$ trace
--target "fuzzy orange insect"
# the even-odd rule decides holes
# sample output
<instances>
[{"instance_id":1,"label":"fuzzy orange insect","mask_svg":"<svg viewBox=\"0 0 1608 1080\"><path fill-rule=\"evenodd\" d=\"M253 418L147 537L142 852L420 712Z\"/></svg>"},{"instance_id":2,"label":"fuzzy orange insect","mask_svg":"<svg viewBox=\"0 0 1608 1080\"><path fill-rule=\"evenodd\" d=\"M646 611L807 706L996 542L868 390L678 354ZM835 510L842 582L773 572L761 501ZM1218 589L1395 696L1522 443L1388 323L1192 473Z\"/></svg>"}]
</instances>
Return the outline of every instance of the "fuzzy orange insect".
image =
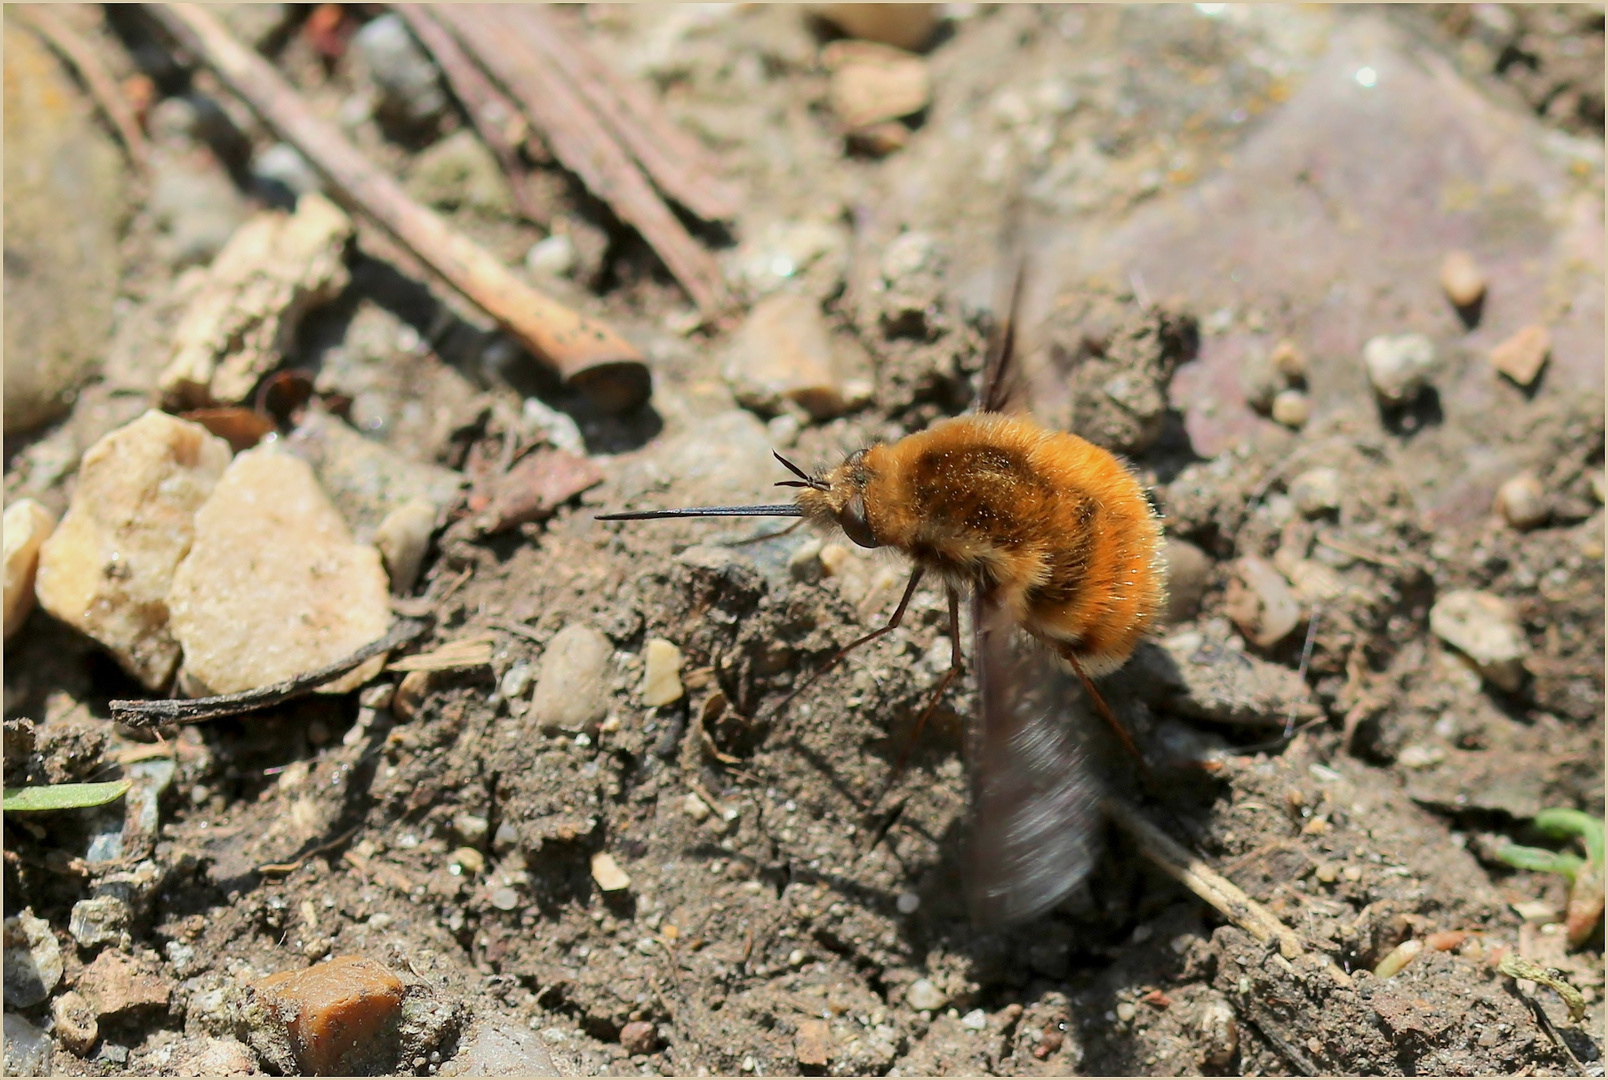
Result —
<instances>
[{"instance_id":1,"label":"fuzzy orange insect","mask_svg":"<svg viewBox=\"0 0 1608 1080\"><path fill-rule=\"evenodd\" d=\"M1143 759L1090 680L1121 668L1166 606L1166 568L1161 522L1137 479L1117 457L1074 434L1050 430L1004 410L1014 394L1008 379L1022 278L1019 270L1009 314L991 346L977 413L939 422L925 431L856 451L837 467L812 477L777 453L775 457L797 477L777 485L803 488L793 503L599 514L600 521L712 516L794 517L842 534L861 547L898 549L915 567L889 623L850 642L790 693L784 705L856 648L897 629L920 581L929 571L945 581L953 662L915 725L920 729L962 667L959 602L962 590L973 594L982 717L972 766L978 832L988 840L974 851L973 909L991 922L1026 918L1050 907L1088 871L1096 798L1080 753L1060 728L1060 703L1045 700L1044 681L1006 642L1010 626L1018 627L1067 662L1099 712L1143 766Z\"/></svg>"}]
</instances>

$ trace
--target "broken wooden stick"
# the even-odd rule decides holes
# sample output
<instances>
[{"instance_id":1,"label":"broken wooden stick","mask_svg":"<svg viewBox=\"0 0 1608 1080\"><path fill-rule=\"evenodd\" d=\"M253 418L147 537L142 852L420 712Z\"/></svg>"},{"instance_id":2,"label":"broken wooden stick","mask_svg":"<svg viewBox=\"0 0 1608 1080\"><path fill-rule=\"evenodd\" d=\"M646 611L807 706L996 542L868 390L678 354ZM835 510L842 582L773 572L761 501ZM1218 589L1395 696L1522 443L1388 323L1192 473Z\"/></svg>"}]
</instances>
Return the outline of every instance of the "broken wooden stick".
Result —
<instances>
[{"instance_id":1,"label":"broken wooden stick","mask_svg":"<svg viewBox=\"0 0 1608 1080\"><path fill-rule=\"evenodd\" d=\"M391 8L403 18L414 35L435 60L478 133L497 159L509 181L520 213L534 223L547 228L551 215L534 198L529 180L529 170L520 155L520 129L528 129L529 125L514 102L503 93L469 57L453 35L432 16L427 5L395 4Z\"/></svg>"},{"instance_id":2,"label":"broken wooden stick","mask_svg":"<svg viewBox=\"0 0 1608 1080\"><path fill-rule=\"evenodd\" d=\"M720 178L708 152L672 122L655 99L593 54L554 7L524 6L513 13L527 27L527 37L562 72L599 115L661 191L704 221L723 221L735 216L739 208L739 193Z\"/></svg>"},{"instance_id":3,"label":"broken wooden stick","mask_svg":"<svg viewBox=\"0 0 1608 1080\"><path fill-rule=\"evenodd\" d=\"M650 244L707 319L724 313L730 300L716 262L669 209L627 151L612 138L609 127L583 95L546 56L538 43L539 34L518 11L495 5L441 5L434 12L499 83L519 102L528 118L542 131L557 159Z\"/></svg>"},{"instance_id":4,"label":"broken wooden stick","mask_svg":"<svg viewBox=\"0 0 1608 1080\"><path fill-rule=\"evenodd\" d=\"M237 42L215 16L195 4L147 5L150 16L205 64L280 137L293 146L328 179L335 198L374 221L552 368L565 384L579 390L605 411L624 411L646 400L651 390L651 378L640 351L603 324L579 314L520 281L493 256L434 213L413 201L394 179L368 161L335 127L311 113L291 86L263 59Z\"/></svg>"},{"instance_id":5,"label":"broken wooden stick","mask_svg":"<svg viewBox=\"0 0 1608 1080\"><path fill-rule=\"evenodd\" d=\"M431 621L399 620L387 634L335 663L267 686L231 694L196 699L113 700L109 702L112 720L134 728L149 728L171 723L193 723L226 717L273 706L302 695L358 667L367 661L415 640L429 629Z\"/></svg>"},{"instance_id":6,"label":"broken wooden stick","mask_svg":"<svg viewBox=\"0 0 1608 1080\"><path fill-rule=\"evenodd\" d=\"M92 48L45 4L19 4L12 9L73 67L96 103L109 120L132 164L142 173L147 169L148 157L144 138L133 110Z\"/></svg>"},{"instance_id":7,"label":"broken wooden stick","mask_svg":"<svg viewBox=\"0 0 1608 1080\"><path fill-rule=\"evenodd\" d=\"M1174 840L1131 805L1120 799L1108 796L1102 803L1109 816L1138 842L1141 852L1156 865L1260 942L1275 942L1285 960L1297 959L1307 953L1300 938L1269 911ZM1344 985L1351 985L1351 978L1330 961L1326 965L1331 975Z\"/></svg>"}]
</instances>

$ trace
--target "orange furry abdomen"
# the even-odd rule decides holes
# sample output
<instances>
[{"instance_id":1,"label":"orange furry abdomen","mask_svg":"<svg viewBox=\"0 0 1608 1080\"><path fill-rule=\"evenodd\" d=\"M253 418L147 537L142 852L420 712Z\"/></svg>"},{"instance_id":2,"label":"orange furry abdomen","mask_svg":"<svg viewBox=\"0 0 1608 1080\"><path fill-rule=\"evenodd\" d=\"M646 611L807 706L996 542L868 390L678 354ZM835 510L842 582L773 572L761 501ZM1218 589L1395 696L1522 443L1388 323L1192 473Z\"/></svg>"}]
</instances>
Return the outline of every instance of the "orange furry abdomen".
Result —
<instances>
[{"instance_id":1,"label":"orange furry abdomen","mask_svg":"<svg viewBox=\"0 0 1608 1080\"><path fill-rule=\"evenodd\" d=\"M891 445L873 447L865 456L867 517L880 540L951 580L979 588L1032 635L1079 660L1090 674L1104 674L1121 666L1164 607L1166 594L1161 525L1137 480L1117 457L1073 434L1050 431L1024 419L992 413L949 420Z\"/></svg>"}]
</instances>

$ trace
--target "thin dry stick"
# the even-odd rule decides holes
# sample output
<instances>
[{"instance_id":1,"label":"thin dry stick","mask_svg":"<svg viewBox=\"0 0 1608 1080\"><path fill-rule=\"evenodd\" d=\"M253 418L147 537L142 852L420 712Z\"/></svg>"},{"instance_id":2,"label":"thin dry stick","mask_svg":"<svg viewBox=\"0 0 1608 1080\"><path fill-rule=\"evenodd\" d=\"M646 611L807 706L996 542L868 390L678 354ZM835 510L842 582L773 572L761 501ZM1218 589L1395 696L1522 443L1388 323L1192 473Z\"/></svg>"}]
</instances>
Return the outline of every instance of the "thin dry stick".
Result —
<instances>
[{"instance_id":1,"label":"thin dry stick","mask_svg":"<svg viewBox=\"0 0 1608 1080\"><path fill-rule=\"evenodd\" d=\"M148 160L145 142L133 110L92 48L51 10L43 4L22 4L13 8L17 13L72 65L99 107L111 122L132 164L143 173L147 168Z\"/></svg>"},{"instance_id":2,"label":"thin dry stick","mask_svg":"<svg viewBox=\"0 0 1608 1080\"><path fill-rule=\"evenodd\" d=\"M399 620L385 636L364 646L340 661L271 685L237 693L197 699L113 700L109 702L113 721L135 728L148 728L171 723L195 723L239 714L272 706L302 695L356 668L368 660L415 640L429 628L431 622Z\"/></svg>"},{"instance_id":3,"label":"thin dry stick","mask_svg":"<svg viewBox=\"0 0 1608 1080\"><path fill-rule=\"evenodd\" d=\"M435 11L495 79L521 103L527 117L544 133L556 157L624 221L634 227L658 254L707 319L725 312L729 299L717 264L666 206L627 152L611 138L606 125L585 100L544 57L527 22L505 8L494 5L442 6Z\"/></svg>"},{"instance_id":4,"label":"thin dry stick","mask_svg":"<svg viewBox=\"0 0 1608 1080\"><path fill-rule=\"evenodd\" d=\"M1215 908L1236 925L1260 941L1275 941L1285 959L1293 960L1306 953L1299 937L1270 912L1179 844L1124 800L1108 798L1103 802L1107 813L1138 842L1142 853L1165 872ZM1351 985L1350 977L1330 962L1329 972L1345 985Z\"/></svg>"},{"instance_id":5,"label":"thin dry stick","mask_svg":"<svg viewBox=\"0 0 1608 1080\"><path fill-rule=\"evenodd\" d=\"M531 29L530 37L598 112L660 190L706 222L732 219L740 207L738 192L718 177L716 166L702 146L674 124L654 98L598 58L551 7L525 5L516 14Z\"/></svg>"},{"instance_id":6,"label":"thin dry stick","mask_svg":"<svg viewBox=\"0 0 1608 1080\"><path fill-rule=\"evenodd\" d=\"M547 364L569 385L581 390L601 408L619 412L644 402L651 391L650 375L639 351L605 325L581 315L524 284L488 252L452 228L438 215L413 201L394 179L373 165L332 126L312 113L289 84L262 58L239 44L211 13L194 4L147 5L146 12L208 66L272 129L326 176L337 199L376 222Z\"/></svg>"},{"instance_id":7,"label":"thin dry stick","mask_svg":"<svg viewBox=\"0 0 1608 1080\"><path fill-rule=\"evenodd\" d=\"M519 211L529 220L544 227L550 223L550 214L534 198L529 180L529 171L521 157L514 126L528 127L514 102L498 89L466 53L453 35L431 15L427 6L415 4L392 4L392 9L404 19L415 36L436 61L480 136L497 158L509 180Z\"/></svg>"}]
</instances>

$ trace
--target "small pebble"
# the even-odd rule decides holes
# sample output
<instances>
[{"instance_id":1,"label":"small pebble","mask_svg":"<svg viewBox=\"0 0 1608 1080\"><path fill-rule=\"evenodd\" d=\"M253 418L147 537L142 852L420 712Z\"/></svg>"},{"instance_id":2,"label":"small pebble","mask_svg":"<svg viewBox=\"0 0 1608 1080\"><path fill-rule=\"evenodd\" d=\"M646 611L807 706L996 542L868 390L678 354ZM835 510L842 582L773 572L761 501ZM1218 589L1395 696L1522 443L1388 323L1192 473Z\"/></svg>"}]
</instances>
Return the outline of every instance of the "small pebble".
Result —
<instances>
[{"instance_id":1,"label":"small pebble","mask_svg":"<svg viewBox=\"0 0 1608 1080\"><path fill-rule=\"evenodd\" d=\"M540 671L532 701L533 717L545 733L581 731L600 722L607 713L607 693L605 682L610 666L612 647L601 632L584 623L575 623L566 627L553 637L542 657Z\"/></svg>"},{"instance_id":2,"label":"small pebble","mask_svg":"<svg viewBox=\"0 0 1608 1080\"><path fill-rule=\"evenodd\" d=\"M758 300L732 338L722 363L722 374L743 406L767 415L800 410L815 422L841 415L850 402L848 384L869 368L869 361L849 340L833 334L816 298L790 293L777 293Z\"/></svg>"},{"instance_id":3,"label":"small pebble","mask_svg":"<svg viewBox=\"0 0 1608 1080\"><path fill-rule=\"evenodd\" d=\"M824 570L820 557L824 544L820 538L810 538L798 547L788 559L788 569L790 577L796 581L812 584L821 580Z\"/></svg>"},{"instance_id":4,"label":"small pebble","mask_svg":"<svg viewBox=\"0 0 1608 1080\"><path fill-rule=\"evenodd\" d=\"M1439 277L1441 287L1452 304L1460 310L1472 308L1484 298L1488 286L1483 273L1470 253L1460 250L1454 250L1446 254L1441 263Z\"/></svg>"},{"instance_id":5,"label":"small pebble","mask_svg":"<svg viewBox=\"0 0 1608 1080\"><path fill-rule=\"evenodd\" d=\"M390 511L376 528L373 540L387 571L392 593L404 596L411 591L425 559L436 524L437 510L433 504L420 498Z\"/></svg>"},{"instance_id":6,"label":"small pebble","mask_svg":"<svg viewBox=\"0 0 1608 1080\"><path fill-rule=\"evenodd\" d=\"M1503 483L1498 490L1493 507L1508 524L1517 529L1529 529L1544 523L1551 514L1545 490L1539 479L1531 473L1525 472L1511 478Z\"/></svg>"},{"instance_id":7,"label":"small pebble","mask_svg":"<svg viewBox=\"0 0 1608 1080\"><path fill-rule=\"evenodd\" d=\"M684 813L696 823L701 823L709 818L712 812L707 803L696 793L690 792L684 797L682 805Z\"/></svg>"},{"instance_id":8,"label":"small pebble","mask_svg":"<svg viewBox=\"0 0 1608 1080\"><path fill-rule=\"evenodd\" d=\"M1305 426L1311 415L1311 400L1303 391L1291 388L1279 391L1274 397L1271 408L1271 416L1274 421L1286 427L1297 430Z\"/></svg>"},{"instance_id":9,"label":"small pebble","mask_svg":"<svg viewBox=\"0 0 1608 1080\"><path fill-rule=\"evenodd\" d=\"M511 911L519 906L519 895L513 887L504 886L492 890L489 896L489 901L494 908L503 911Z\"/></svg>"},{"instance_id":10,"label":"small pebble","mask_svg":"<svg viewBox=\"0 0 1608 1080\"><path fill-rule=\"evenodd\" d=\"M31 1077L52 1075L52 1056L53 1046L51 1038L23 1017L7 1011L3 1018L3 1071L5 1076Z\"/></svg>"},{"instance_id":11,"label":"small pebble","mask_svg":"<svg viewBox=\"0 0 1608 1080\"><path fill-rule=\"evenodd\" d=\"M1436 951L1450 951L1458 948L1469 938L1469 932L1460 930L1448 930L1429 934L1424 940L1426 947Z\"/></svg>"},{"instance_id":12,"label":"small pebble","mask_svg":"<svg viewBox=\"0 0 1608 1080\"><path fill-rule=\"evenodd\" d=\"M794 1040L795 1058L799 1065L815 1068L823 1068L828 1064L831 1054L831 1043L830 1032L826 1022L818 1019L800 1020Z\"/></svg>"},{"instance_id":13,"label":"small pebble","mask_svg":"<svg viewBox=\"0 0 1608 1080\"><path fill-rule=\"evenodd\" d=\"M1281 339L1274 347L1269 355L1269 360L1276 371L1292 384L1301 384L1307 379L1308 363L1305 353L1293 342L1287 339Z\"/></svg>"},{"instance_id":14,"label":"small pebble","mask_svg":"<svg viewBox=\"0 0 1608 1080\"><path fill-rule=\"evenodd\" d=\"M1454 590L1439 598L1430 610L1430 628L1435 635L1469 657L1488 681L1509 693L1517 690L1523 678L1522 658L1528 653L1528 644L1510 605L1503 599L1491 594L1469 590Z\"/></svg>"},{"instance_id":15,"label":"small pebble","mask_svg":"<svg viewBox=\"0 0 1608 1080\"><path fill-rule=\"evenodd\" d=\"M1341 876L1346 880L1352 882L1356 882L1360 880L1362 872L1360 867L1347 865L1341 870Z\"/></svg>"},{"instance_id":16,"label":"small pebble","mask_svg":"<svg viewBox=\"0 0 1608 1080\"><path fill-rule=\"evenodd\" d=\"M478 847L485 838L489 830L489 823L485 817L460 811L452 820L453 830L466 845Z\"/></svg>"},{"instance_id":17,"label":"small pebble","mask_svg":"<svg viewBox=\"0 0 1608 1080\"><path fill-rule=\"evenodd\" d=\"M1270 414L1275 399L1279 392L1287 388L1285 379L1275 367L1270 356L1257 349L1253 349L1242 358L1239 373L1239 385L1249 407L1255 411L1265 415Z\"/></svg>"},{"instance_id":18,"label":"small pebble","mask_svg":"<svg viewBox=\"0 0 1608 1080\"><path fill-rule=\"evenodd\" d=\"M30 909L26 908L16 916L4 919L3 992L5 1005L16 1008L28 1008L46 1000L61 980L64 969L60 948L48 923L34 916Z\"/></svg>"},{"instance_id":19,"label":"small pebble","mask_svg":"<svg viewBox=\"0 0 1608 1080\"><path fill-rule=\"evenodd\" d=\"M1374 970L1375 976L1382 979L1393 977L1406 967L1424 948L1424 943L1421 939L1414 938L1404 941L1379 961Z\"/></svg>"},{"instance_id":20,"label":"small pebble","mask_svg":"<svg viewBox=\"0 0 1608 1080\"><path fill-rule=\"evenodd\" d=\"M323 181L319 174L296 149L285 143L276 143L255 157L251 167L252 173L260 180L283 186L293 196L323 190Z\"/></svg>"},{"instance_id":21,"label":"small pebble","mask_svg":"<svg viewBox=\"0 0 1608 1080\"><path fill-rule=\"evenodd\" d=\"M620 1033L620 1045L632 1055L652 1054L657 1047L657 1036L654 1024L647 1021L632 1021L623 1026Z\"/></svg>"},{"instance_id":22,"label":"small pebble","mask_svg":"<svg viewBox=\"0 0 1608 1080\"><path fill-rule=\"evenodd\" d=\"M1268 648L1283 640L1300 622L1300 606L1283 576L1265 560L1248 555L1235 563L1236 576L1230 583L1227 598L1227 612L1244 636L1259 647Z\"/></svg>"},{"instance_id":23,"label":"small pebble","mask_svg":"<svg viewBox=\"0 0 1608 1080\"><path fill-rule=\"evenodd\" d=\"M1212 560L1201 548L1187 541L1168 536L1165 541L1165 552L1168 564L1168 621L1175 624L1188 621L1196 615L1210 579Z\"/></svg>"},{"instance_id":24,"label":"small pebble","mask_svg":"<svg viewBox=\"0 0 1608 1080\"><path fill-rule=\"evenodd\" d=\"M551 235L533 244L526 254L525 267L532 274L539 277L558 278L566 277L575 269L578 259L574 241L564 232Z\"/></svg>"},{"instance_id":25,"label":"small pebble","mask_svg":"<svg viewBox=\"0 0 1608 1080\"><path fill-rule=\"evenodd\" d=\"M394 921L393 917L388 913L384 912L377 912L369 916L365 924L370 928L376 931L382 931L389 927Z\"/></svg>"},{"instance_id":26,"label":"small pebble","mask_svg":"<svg viewBox=\"0 0 1608 1080\"><path fill-rule=\"evenodd\" d=\"M493 850L500 854L504 854L513 849L519 841L519 832L512 822L505 821L499 824L492 841Z\"/></svg>"},{"instance_id":27,"label":"small pebble","mask_svg":"<svg viewBox=\"0 0 1608 1080\"><path fill-rule=\"evenodd\" d=\"M1431 768L1445 759L1445 752L1440 747L1420 744L1410 744L1402 749L1397 756L1397 761L1402 767L1417 770Z\"/></svg>"},{"instance_id":28,"label":"small pebble","mask_svg":"<svg viewBox=\"0 0 1608 1080\"><path fill-rule=\"evenodd\" d=\"M909 890L900 892L896 899L896 908L901 914L908 915L912 914L919 909L921 902L919 895Z\"/></svg>"},{"instance_id":29,"label":"small pebble","mask_svg":"<svg viewBox=\"0 0 1608 1080\"><path fill-rule=\"evenodd\" d=\"M55 1023L55 1035L67 1050L82 1057L87 1055L99 1037L97 1020L94 1011L83 997L75 991L68 991L55 999L52 1005L52 1013Z\"/></svg>"},{"instance_id":30,"label":"small pebble","mask_svg":"<svg viewBox=\"0 0 1608 1080\"><path fill-rule=\"evenodd\" d=\"M479 873L484 867L484 857L476 848L464 847L453 851L449 857L449 866L457 869L467 876L473 876Z\"/></svg>"},{"instance_id":31,"label":"small pebble","mask_svg":"<svg viewBox=\"0 0 1608 1080\"><path fill-rule=\"evenodd\" d=\"M1551 344L1550 334L1546 327L1538 324L1533 324L1525 327L1495 347L1491 354L1491 363L1495 369L1521 387L1529 387L1538 377L1550 354Z\"/></svg>"},{"instance_id":32,"label":"small pebble","mask_svg":"<svg viewBox=\"0 0 1608 1080\"><path fill-rule=\"evenodd\" d=\"M1326 884L1332 884L1339 878L1340 868L1337 864L1328 862L1318 864L1313 874L1319 882Z\"/></svg>"},{"instance_id":33,"label":"small pebble","mask_svg":"<svg viewBox=\"0 0 1608 1080\"><path fill-rule=\"evenodd\" d=\"M591 861L591 871L593 879L603 892L616 892L628 889L632 880L618 865L611 854L604 852L593 854Z\"/></svg>"},{"instance_id":34,"label":"small pebble","mask_svg":"<svg viewBox=\"0 0 1608 1080\"><path fill-rule=\"evenodd\" d=\"M86 948L117 942L128 929L133 917L127 903L117 896L105 895L85 899L74 904L69 921L69 931L79 946Z\"/></svg>"},{"instance_id":35,"label":"small pebble","mask_svg":"<svg viewBox=\"0 0 1608 1080\"><path fill-rule=\"evenodd\" d=\"M959 1022L961 1027L968 1030L977 1031L985 1030L987 1023L987 1015L981 1008L972 1010L961 1017Z\"/></svg>"},{"instance_id":36,"label":"small pebble","mask_svg":"<svg viewBox=\"0 0 1608 1080\"><path fill-rule=\"evenodd\" d=\"M244 1012L254 1030L252 1042L262 1052L259 1035L278 1051L272 1064L281 1069L299 1069L302 1075L362 1075L376 1044L382 1043L385 1030L397 1022L404 996L404 984L392 971L374 960L344 955L302 970L273 974L253 984L253 1003Z\"/></svg>"},{"instance_id":37,"label":"small pebble","mask_svg":"<svg viewBox=\"0 0 1608 1080\"><path fill-rule=\"evenodd\" d=\"M1376 336L1364 344L1363 357L1370 382L1380 402L1388 406L1406 405L1418 397L1436 366L1436 355L1433 343L1421 333L1394 336Z\"/></svg>"},{"instance_id":38,"label":"small pebble","mask_svg":"<svg viewBox=\"0 0 1608 1080\"><path fill-rule=\"evenodd\" d=\"M665 706L681 699L685 693L680 674L683 659L681 650L673 643L665 639L654 637L646 641L642 698L645 705L651 707Z\"/></svg>"},{"instance_id":39,"label":"small pebble","mask_svg":"<svg viewBox=\"0 0 1608 1080\"><path fill-rule=\"evenodd\" d=\"M1136 1006L1130 1002L1119 1002L1114 1009L1118 1020L1125 1023L1130 1022L1133 1020L1137 1012Z\"/></svg>"},{"instance_id":40,"label":"small pebble","mask_svg":"<svg viewBox=\"0 0 1608 1080\"><path fill-rule=\"evenodd\" d=\"M924 3L829 3L816 5L815 10L850 37L881 43L905 50L918 50L930 40L939 20L940 5Z\"/></svg>"},{"instance_id":41,"label":"small pebble","mask_svg":"<svg viewBox=\"0 0 1608 1080\"><path fill-rule=\"evenodd\" d=\"M923 978L912 983L906 992L907 1001L914 1010L921 1011L934 1011L942 1007L947 1002L947 996L937 989L931 981Z\"/></svg>"},{"instance_id":42,"label":"small pebble","mask_svg":"<svg viewBox=\"0 0 1608 1080\"><path fill-rule=\"evenodd\" d=\"M830 43L822 52L822 64L830 72L828 98L832 108L848 129L862 129L911 115L926 107L932 96L931 80L925 59L899 49L870 42L848 40Z\"/></svg>"},{"instance_id":43,"label":"small pebble","mask_svg":"<svg viewBox=\"0 0 1608 1080\"><path fill-rule=\"evenodd\" d=\"M381 91L378 113L409 128L418 128L428 125L445 111L448 103L440 84L436 66L414 40L400 16L387 13L369 21L354 36L353 43Z\"/></svg>"},{"instance_id":44,"label":"small pebble","mask_svg":"<svg viewBox=\"0 0 1608 1080\"><path fill-rule=\"evenodd\" d=\"M1221 997L1213 996L1201 1005L1197 1027L1200 1037L1201 1058L1204 1064L1216 1068L1226 1067L1234 1058L1238 1050L1239 1035L1236 1015L1232 1005Z\"/></svg>"},{"instance_id":45,"label":"small pebble","mask_svg":"<svg viewBox=\"0 0 1608 1080\"><path fill-rule=\"evenodd\" d=\"M1339 509L1341 500L1341 478L1338 470L1330 467L1318 467L1301 473L1289 484L1289 493L1297 508L1306 517L1315 518Z\"/></svg>"},{"instance_id":46,"label":"small pebble","mask_svg":"<svg viewBox=\"0 0 1608 1080\"><path fill-rule=\"evenodd\" d=\"M3 520L4 580L4 598L3 635L8 642L26 620L35 603L35 576L41 547L56 526L56 518L39 503L29 498L20 498L5 508Z\"/></svg>"}]
</instances>

